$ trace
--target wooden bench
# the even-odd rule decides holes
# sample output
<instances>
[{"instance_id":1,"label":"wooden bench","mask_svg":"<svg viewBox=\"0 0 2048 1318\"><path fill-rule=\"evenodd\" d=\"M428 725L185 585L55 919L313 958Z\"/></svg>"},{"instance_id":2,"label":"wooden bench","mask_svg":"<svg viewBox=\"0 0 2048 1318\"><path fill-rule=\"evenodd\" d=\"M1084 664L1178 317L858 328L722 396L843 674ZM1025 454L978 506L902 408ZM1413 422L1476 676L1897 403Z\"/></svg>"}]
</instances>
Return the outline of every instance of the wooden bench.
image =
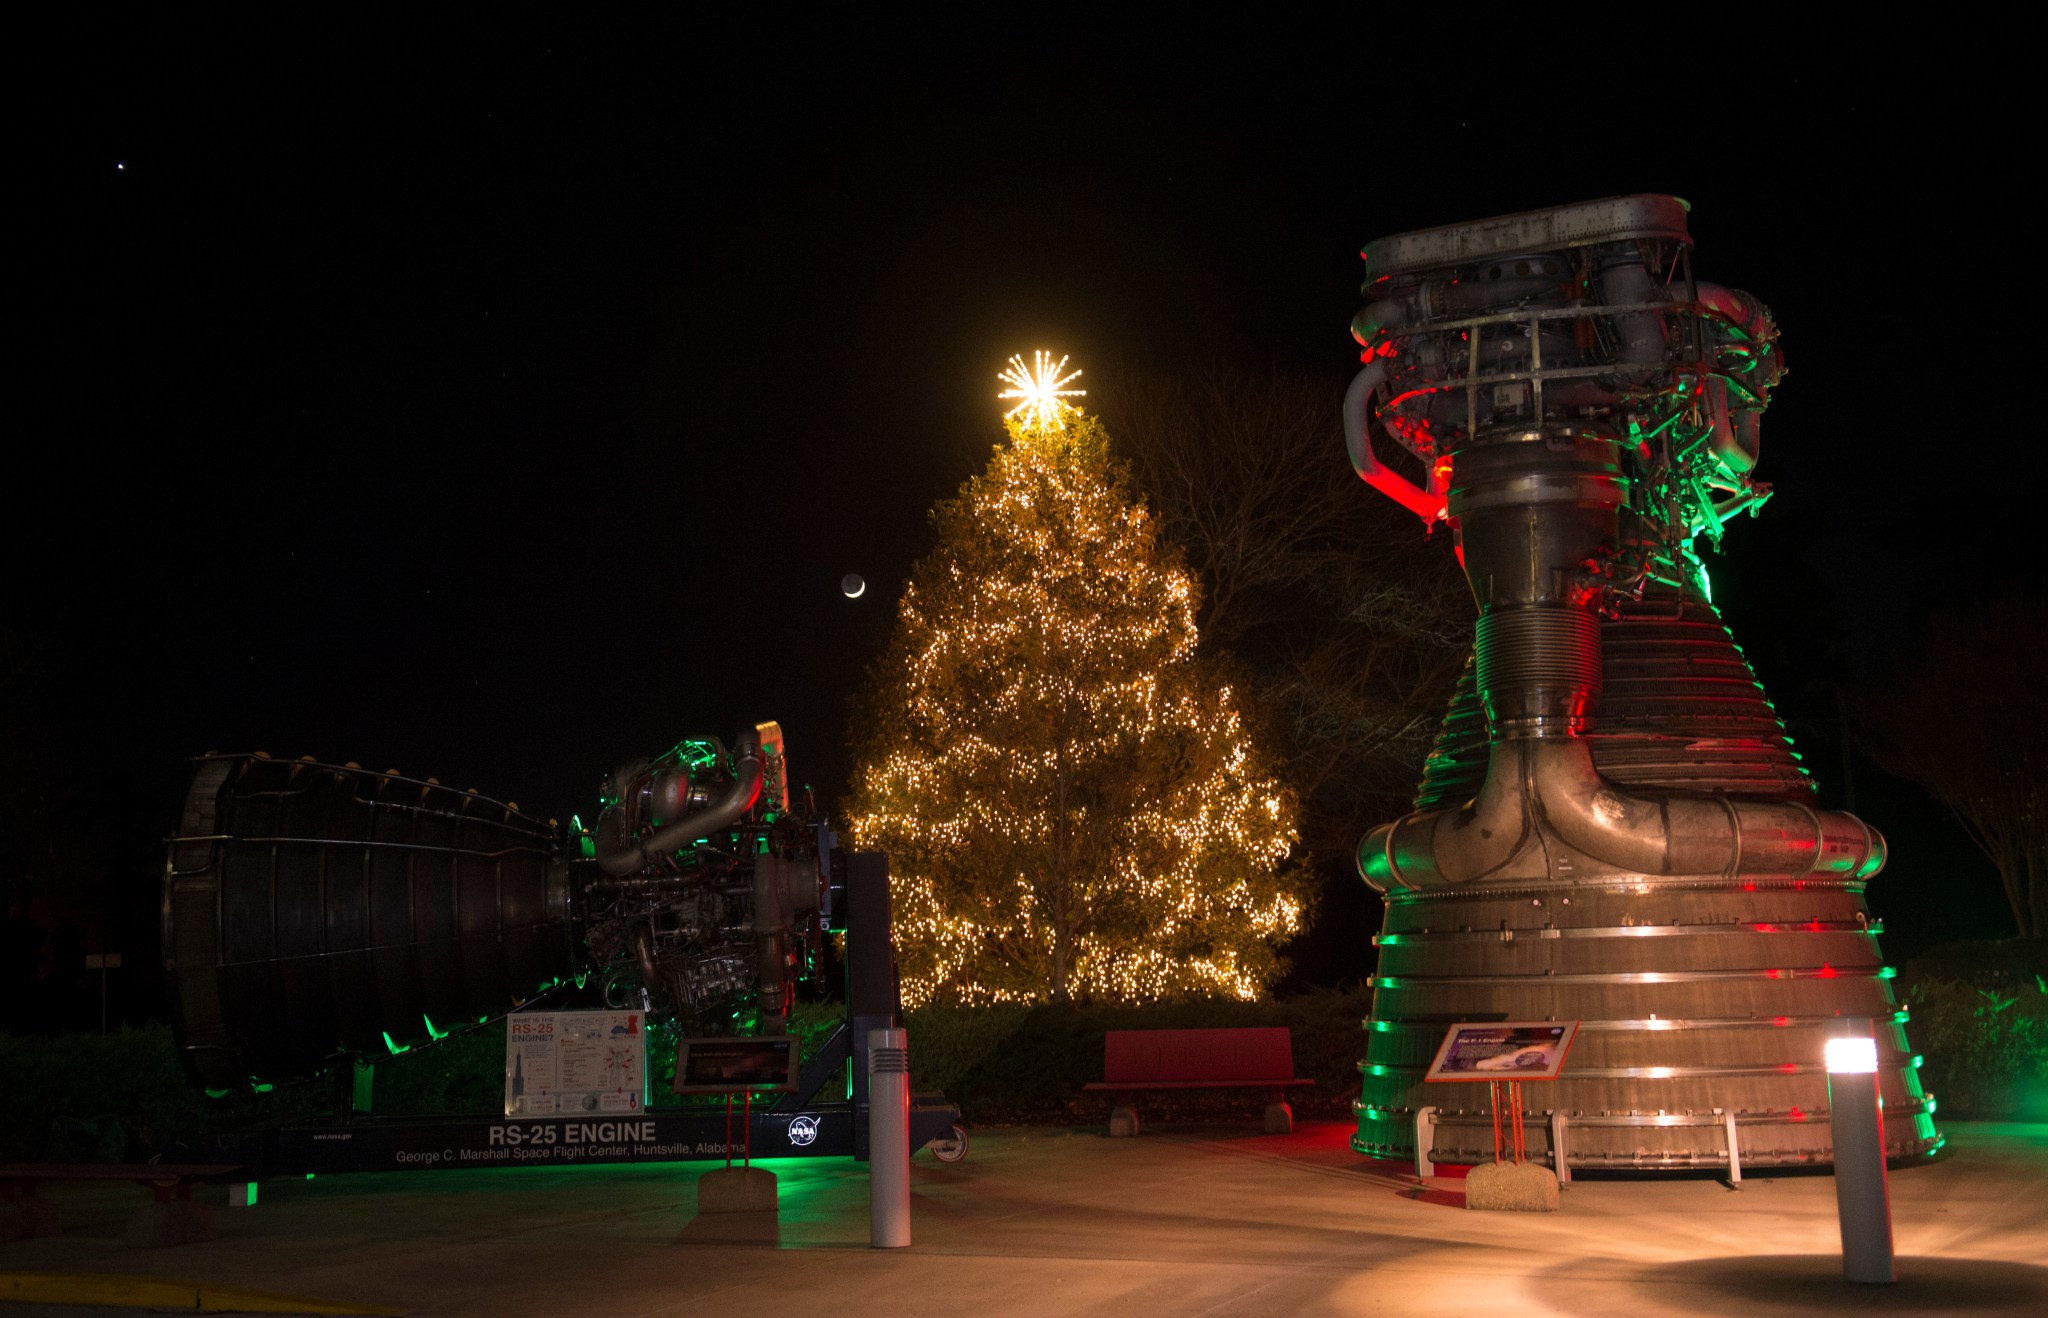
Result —
<instances>
[{"instance_id":1,"label":"wooden bench","mask_svg":"<svg viewBox=\"0 0 2048 1318\"><path fill-rule=\"evenodd\" d=\"M131 1246L162 1246L215 1238L212 1207L191 1201L192 1188L199 1183L222 1180L243 1169L237 1164L104 1164L24 1163L0 1166L0 1239L59 1234L60 1222L56 1206L36 1193L41 1182L128 1180L151 1192L152 1200L128 1223L126 1235Z\"/></svg>"},{"instance_id":2,"label":"wooden bench","mask_svg":"<svg viewBox=\"0 0 2048 1318\"><path fill-rule=\"evenodd\" d=\"M1211 1029L1107 1031L1104 1046L1104 1081L1086 1084L1085 1090L1109 1092L1115 1097L1109 1126L1111 1136L1135 1136L1141 1128L1133 1096L1141 1091L1249 1088L1269 1091L1263 1119L1266 1133L1285 1134L1292 1130L1292 1112L1284 1094L1287 1088L1312 1084L1313 1080L1294 1076L1290 1032L1285 1026Z\"/></svg>"}]
</instances>

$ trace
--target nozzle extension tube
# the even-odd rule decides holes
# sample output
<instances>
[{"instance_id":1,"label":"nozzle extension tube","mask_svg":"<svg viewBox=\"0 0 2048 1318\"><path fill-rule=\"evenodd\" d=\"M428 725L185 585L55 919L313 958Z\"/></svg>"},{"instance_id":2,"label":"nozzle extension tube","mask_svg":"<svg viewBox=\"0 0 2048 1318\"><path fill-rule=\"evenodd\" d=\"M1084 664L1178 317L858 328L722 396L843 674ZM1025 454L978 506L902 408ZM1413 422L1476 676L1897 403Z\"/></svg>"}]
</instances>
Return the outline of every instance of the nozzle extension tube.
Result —
<instances>
[{"instance_id":1,"label":"nozzle extension tube","mask_svg":"<svg viewBox=\"0 0 2048 1318\"><path fill-rule=\"evenodd\" d=\"M758 801L764 778L764 758L757 733L750 729L740 734L734 752L734 781L725 793L702 809L654 833L641 842L617 836L618 829L605 827L602 819L597 833L597 863L604 873L618 878L637 872L654 861L735 822Z\"/></svg>"},{"instance_id":2,"label":"nozzle extension tube","mask_svg":"<svg viewBox=\"0 0 2048 1318\"><path fill-rule=\"evenodd\" d=\"M1369 436L1371 406L1374 392L1385 377L1385 362L1374 360L1361 370L1348 388L1343 406L1343 415L1349 454L1355 470L1364 481L1426 522L1435 522L1444 512L1446 497L1443 491L1418 487L1377 460Z\"/></svg>"},{"instance_id":3,"label":"nozzle extension tube","mask_svg":"<svg viewBox=\"0 0 2048 1318\"><path fill-rule=\"evenodd\" d=\"M650 924L643 922L635 925L629 934L628 941L641 975L642 986L659 1000L662 1005L666 1005L665 981L660 973L653 945L654 930Z\"/></svg>"},{"instance_id":4,"label":"nozzle extension tube","mask_svg":"<svg viewBox=\"0 0 2048 1318\"><path fill-rule=\"evenodd\" d=\"M1697 301L1724 317L1752 339L1775 340L1777 333L1775 321L1767 306L1751 293L1702 280L1695 284Z\"/></svg>"},{"instance_id":5,"label":"nozzle extension tube","mask_svg":"<svg viewBox=\"0 0 2048 1318\"><path fill-rule=\"evenodd\" d=\"M1376 890L1439 888L1486 880L1541 879L1549 873L1549 840L1617 870L1656 877L1736 876L1867 878L1881 869L1887 853L1882 835L1854 815L1792 803L1700 796L1651 797L1624 793L1600 775L1582 738L1505 740L1493 744L1487 776L1477 796L1462 808L1414 813L1367 834L1357 858L1361 874Z\"/></svg>"}]
</instances>

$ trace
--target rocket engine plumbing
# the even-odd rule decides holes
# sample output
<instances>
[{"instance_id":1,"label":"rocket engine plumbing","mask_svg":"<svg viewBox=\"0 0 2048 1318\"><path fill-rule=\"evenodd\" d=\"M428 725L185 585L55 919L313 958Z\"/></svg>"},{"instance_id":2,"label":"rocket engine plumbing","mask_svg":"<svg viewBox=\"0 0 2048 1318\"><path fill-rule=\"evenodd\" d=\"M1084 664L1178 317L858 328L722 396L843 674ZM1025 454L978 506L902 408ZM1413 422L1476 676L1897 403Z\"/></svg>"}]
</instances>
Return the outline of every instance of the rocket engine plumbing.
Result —
<instances>
[{"instance_id":1,"label":"rocket engine plumbing","mask_svg":"<svg viewBox=\"0 0 2048 1318\"><path fill-rule=\"evenodd\" d=\"M1529 1106L1568 1114L1573 1165L1663 1169L1726 1163L1731 1129L1745 1164L1829 1162L1823 1039L1840 1017L1876 1019L1883 1061L1887 1149L1896 1157L1939 1145L1862 894L1886 858L1882 837L1853 815L1821 809L1777 716L1713 606L1695 542L1764 504L1770 488L1755 479L1761 415L1785 368L1774 319L1751 295L1694 279L1685 202L1642 194L1403 234L1367 244L1367 304L1352 323L1365 363L1345 397L1346 444L1360 478L1432 526L1447 524L1478 608L1474 652L1429 756L1414 813L1370 831L1360 846L1360 872L1387 900L1355 1148L1382 1157L1412 1153L1422 1076L1448 1020L1579 1020L1579 1037L1560 1080L1530 1089ZM1474 1163L1492 1157L1491 1118L1465 1086L1449 1086L1433 1135L1435 1160Z\"/></svg>"},{"instance_id":2,"label":"rocket engine plumbing","mask_svg":"<svg viewBox=\"0 0 2048 1318\"><path fill-rule=\"evenodd\" d=\"M790 814L780 731L773 723L758 725L740 738L730 755L717 740L687 740L658 758L626 764L611 775L592 846L598 874L585 882L585 943L612 1007L641 1006L676 1018L688 1034L725 1034L741 1011L751 1007L761 1034L782 1033L798 979L813 969L829 876L821 869L818 827Z\"/></svg>"}]
</instances>

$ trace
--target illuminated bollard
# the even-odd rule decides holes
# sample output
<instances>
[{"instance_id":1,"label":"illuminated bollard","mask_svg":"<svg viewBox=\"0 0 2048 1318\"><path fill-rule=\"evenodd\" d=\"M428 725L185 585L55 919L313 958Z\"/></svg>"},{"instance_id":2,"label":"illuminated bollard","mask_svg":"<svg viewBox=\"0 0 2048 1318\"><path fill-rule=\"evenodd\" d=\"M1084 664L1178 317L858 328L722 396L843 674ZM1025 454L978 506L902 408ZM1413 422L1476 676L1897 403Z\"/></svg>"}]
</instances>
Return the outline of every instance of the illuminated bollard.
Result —
<instances>
[{"instance_id":1,"label":"illuminated bollard","mask_svg":"<svg viewBox=\"0 0 2048 1318\"><path fill-rule=\"evenodd\" d=\"M907 1032L900 1028L871 1030L868 1034L868 1086L869 1166L871 1197L871 1246L879 1248L905 1247L911 1244L909 1172L910 1145Z\"/></svg>"},{"instance_id":2,"label":"illuminated bollard","mask_svg":"<svg viewBox=\"0 0 2048 1318\"><path fill-rule=\"evenodd\" d=\"M1894 1283L1892 1232L1878 1076L1877 1049L1870 1020L1843 1020L1842 1027L1852 1033L1826 1039L1825 1050L1833 1138L1834 1166L1845 1278L1858 1283Z\"/></svg>"}]
</instances>

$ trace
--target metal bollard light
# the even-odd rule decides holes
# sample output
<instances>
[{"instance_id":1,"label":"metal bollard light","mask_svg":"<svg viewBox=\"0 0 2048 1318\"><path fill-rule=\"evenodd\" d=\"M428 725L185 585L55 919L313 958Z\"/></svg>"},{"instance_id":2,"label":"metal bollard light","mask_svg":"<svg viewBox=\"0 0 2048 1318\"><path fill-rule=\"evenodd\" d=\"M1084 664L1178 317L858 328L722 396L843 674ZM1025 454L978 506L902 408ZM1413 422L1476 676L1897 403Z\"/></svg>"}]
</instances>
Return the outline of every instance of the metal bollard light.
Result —
<instances>
[{"instance_id":1,"label":"metal bollard light","mask_svg":"<svg viewBox=\"0 0 2048 1318\"><path fill-rule=\"evenodd\" d=\"M875 1029L868 1032L868 1104L871 1217L871 1246L878 1248L904 1247L911 1244L909 1171L910 1147L907 1031L900 1028Z\"/></svg>"},{"instance_id":2,"label":"metal bollard light","mask_svg":"<svg viewBox=\"0 0 2048 1318\"><path fill-rule=\"evenodd\" d=\"M1841 1023L1847 1033L1826 1039L1825 1050L1833 1140L1834 1166L1845 1278L1853 1283L1894 1283L1892 1230L1878 1076L1878 1057L1871 1019L1846 1019Z\"/></svg>"}]
</instances>

